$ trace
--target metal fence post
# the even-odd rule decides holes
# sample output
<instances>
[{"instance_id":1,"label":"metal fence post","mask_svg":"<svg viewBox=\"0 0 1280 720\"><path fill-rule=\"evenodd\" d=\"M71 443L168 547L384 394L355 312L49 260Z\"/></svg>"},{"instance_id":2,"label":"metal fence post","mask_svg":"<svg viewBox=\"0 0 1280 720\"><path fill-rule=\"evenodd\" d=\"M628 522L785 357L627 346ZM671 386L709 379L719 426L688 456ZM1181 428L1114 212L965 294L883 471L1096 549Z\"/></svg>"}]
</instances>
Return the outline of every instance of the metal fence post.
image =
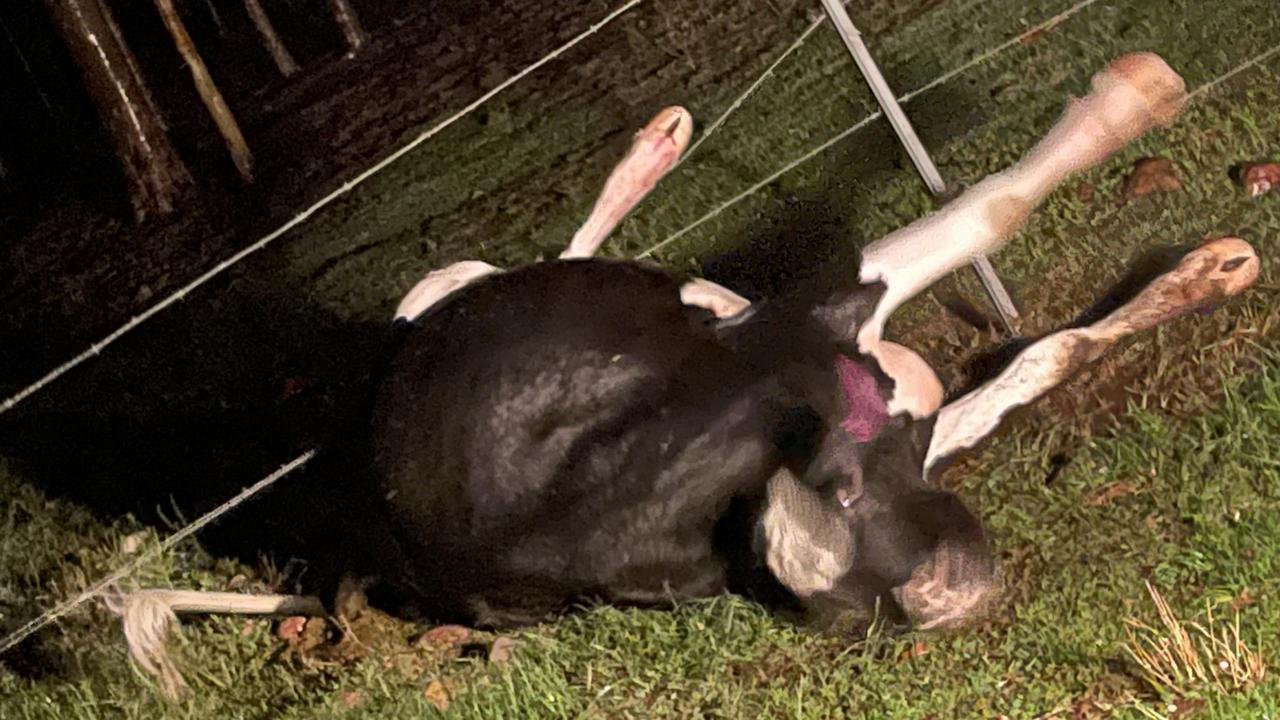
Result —
<instances>
[{"instance_id":1,"label":"metal fence post","mask_svg":"<svg viewBox=\"0 0 1280 720\"><path fill-rule=\"evenodd\" d=\"M840 0L821 0L824 8L873 93L878 103L923 180L936 197L946 194L946 184L917 135L864 43L859 33ZM1015 335L1014 321L1019 317L1017 309L986 255L979 255L972 258L972 264L1007 331Z\"/></svg>"}]
</instances>

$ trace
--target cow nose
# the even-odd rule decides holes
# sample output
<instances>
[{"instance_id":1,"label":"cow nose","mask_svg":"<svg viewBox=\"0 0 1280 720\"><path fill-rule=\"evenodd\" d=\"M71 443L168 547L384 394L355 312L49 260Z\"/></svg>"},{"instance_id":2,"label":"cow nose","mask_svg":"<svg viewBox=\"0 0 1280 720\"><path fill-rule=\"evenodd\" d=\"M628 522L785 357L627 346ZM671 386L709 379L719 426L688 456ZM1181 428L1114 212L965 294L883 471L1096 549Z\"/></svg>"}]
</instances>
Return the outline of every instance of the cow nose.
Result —
<instances>
[{"instance_id":1,"label":"cow nose","mask_svg":"<svg viewBox=\"0 0 1280 720\"><path fill-rule=\"evenodd\" d=\"M929 557L914 570L909 580L892 591L894 598L916 627L923 630L953 629L969 625L981 619L990 606L999 584L993 560L985 548L944 538Z\"/></svg>"}]
</instances>

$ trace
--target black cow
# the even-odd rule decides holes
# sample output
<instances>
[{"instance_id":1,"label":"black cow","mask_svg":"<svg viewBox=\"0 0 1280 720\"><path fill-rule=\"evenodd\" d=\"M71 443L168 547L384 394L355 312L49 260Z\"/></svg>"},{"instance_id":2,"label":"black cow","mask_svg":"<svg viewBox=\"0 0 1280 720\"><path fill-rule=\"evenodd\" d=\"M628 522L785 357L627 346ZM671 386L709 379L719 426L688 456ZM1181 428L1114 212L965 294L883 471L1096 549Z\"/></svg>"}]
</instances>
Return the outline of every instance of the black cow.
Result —
<instances>
[{"instance_id":1,"label":"black cow","mask_svg":"<svg viewBox=\"0 0 1280 720\"><path fill-rule=\"evenodd\" d=\"M486 277L442 302L422 317L392 366L375 413L375 467L399 543L411 560L411 581L437 617L487 625L534 622L585 598L631 604L656 604L731 591L786 589L813 607L865 606L890 590L934 582L931 574L911 575L944 548L954 560L944 584L979 596L992 585L993 568L978 522L954 495L929 486L921 476L932 419L889 418L886 409L894 384L842 329L858 329L884 293L879 284L832 292L822 304L765 302L726 322L679 299L680 280L664 270L618 260L561 260Z\"/></svg>"},{"instance_id":2,"label":"black cow","mask_svg":"<svg viewBox=\"0 0 1280 720\"><path fill-rule=\"evenodd\" d=\"M1185 96L1182 80L1158 56L1142 53L1122 56L1094 77L1091 94L1074 102L1044 140L1011 169L983 180L945 208L863 249L858 260L817 270L789 295L750 305L727 290L639 263L581 258L530 265L504 273L488 266L427 277L400 308L410 323L380 391L372 431L379 514L370 534L386 538L387 580L415 593L437 619L500 627L538 621L585 600L649 606L732 591L801 610L820 622L868 616L877 605L924 628L955 627L976 618L995 587L996 570L980 524L957 496L929 482L943 460L987 437L1010 408L1033 401L1125 334L1241 291L1256 278L1259 263L1248 244L1232 237L1206 244L1119 309L1089 327L1061 331L1030 345L994 380L942 407L938 379L918 355L881 337L892 310L974 256L999 249L1054 186L1176 114ZM300 606L296 597L252 604L242 596L140 590L119 602L132 652L147 667L168 668L161 629L175 611L281 610ZM620 214L610 211L582 245L590 254ZM665 127L679 149L688 140L678 121Z\"/></svg>"},{"instance_id":3,"label":"black cow","mask_svg":"<svg viewBox=\"0 0 1280 720\"><path fill-rule=\"evenodd\" d=\"M875 604L898 608L922 627L953 626L973 617L994 586L994 568L980 525L955 495L928 484L924 472L939 459L987 434L1009 406L1034 399L989 390L961 399L972 416L958 418L918 400L936 380L914 353L880 339L891 310L973 255L997 250L1050 190L1072 173L1099 162L1134 137L1175 115L1183 98L1182 80L1153 54L1122 56L1095 78L1093 93L1073 105L1045 140L1014 168L985 180L942 211L871 245L856 262L818 272L791 296L718 314L681 300L685 284L671 273L628 261L563 260L485 276L448 295L421 314L386 379L375 416L375 465L393 533L409 560L402 573L437 616L494 627L536 621L584 599L649 605L732 590L796 602L817 615L867 614ZM1060 383L1072 361L1053 372L1023 373L1022 388ZM941 440L933 435L935 421L949 428Z\"/></svg>"}]
</instances>

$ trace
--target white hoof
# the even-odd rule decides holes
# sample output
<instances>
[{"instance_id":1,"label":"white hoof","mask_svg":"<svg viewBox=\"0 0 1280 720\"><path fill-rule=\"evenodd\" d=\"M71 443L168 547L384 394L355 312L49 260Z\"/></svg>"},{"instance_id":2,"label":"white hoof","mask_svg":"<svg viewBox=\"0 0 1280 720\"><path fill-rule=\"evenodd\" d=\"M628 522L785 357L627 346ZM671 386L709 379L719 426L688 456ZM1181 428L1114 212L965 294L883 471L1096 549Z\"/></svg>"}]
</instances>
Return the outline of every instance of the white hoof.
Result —
<instances>
[{"instance_id":1,"label":"white hoof","mask_svg":"<svg viewBox=\"0 0 1280 720\"><path fill-rule=\"evenodd\" d=\"M686 305L690 305L707 309L721 319L731 317L746 309L751 304L748 300L725 288L707 280L698 278L690 281L682 286L680 292L681 301Z\"/></svg>"},{"instance_id":2,"label":"white hoof","mask_svg":"<svg viewBox=\"0 0 1280 720\"><path fill-rule=\"evenodd\" d=\"M501 271L497 268L481 261L462 261L429 273L404 296L396 311L395 319L414 320L446 296L480 278Z\"/></svg>"}]
</instances>

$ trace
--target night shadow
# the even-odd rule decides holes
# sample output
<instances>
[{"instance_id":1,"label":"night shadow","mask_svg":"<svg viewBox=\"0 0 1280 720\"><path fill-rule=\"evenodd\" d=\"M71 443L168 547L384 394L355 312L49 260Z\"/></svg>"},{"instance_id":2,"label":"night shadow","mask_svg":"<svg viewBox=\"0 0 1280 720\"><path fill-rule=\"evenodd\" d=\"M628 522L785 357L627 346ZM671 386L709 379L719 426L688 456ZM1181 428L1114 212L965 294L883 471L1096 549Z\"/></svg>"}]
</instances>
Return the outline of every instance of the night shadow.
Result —
<instances>
[{"instance_id":1,"label":"night shadow","mask_svg":"<svg viewBox=\"0 0 1280 720\"><path fill-rule=\"evenodd\" d=\"M817 268L839 262L855 270L860 249L875 238L860 238L855 230L858 216L870 210L878 195L877 187L904 172L917 173L886 119L878 119L811 161L824 164L819 185L784 200L764 218L744 227L728 252L702 259L702 274L753 301L784 292L811 277ZM980 125L985 119L978 92L965 86L937 88L908 108L913 127L926 148L937 150L950 139ZM961 189L948 175L950 169L943 163L938 169L949 184L946 196L934 202L934 210Z\"/></svg>"},{"instance_id":2,"label":"night shadow","mask_svg":"<svg viewBox=\"0 0 1280 720\"><path fill-rule=\"evenodd\" d=\"M367 433L376 383L398 340L389 324L348 321L300 301L301 289L244 278L175 307L0 418L0 452L17 475L51 496L79 503L107 522L128 513L166 534L207 512L309 448L318 448L318 456L198 534L200 545L215 557L232 557L258 567L265 557L277 568L289 568L286 591L315 592L328 599L344 573L369 574L382 548L365 546L371 519ZM54 645L39 646L38 635L3 658L18 672L57 672ZM10 662L11 653L48 659L35 664Z\"/></svg>"}]
</instances>

